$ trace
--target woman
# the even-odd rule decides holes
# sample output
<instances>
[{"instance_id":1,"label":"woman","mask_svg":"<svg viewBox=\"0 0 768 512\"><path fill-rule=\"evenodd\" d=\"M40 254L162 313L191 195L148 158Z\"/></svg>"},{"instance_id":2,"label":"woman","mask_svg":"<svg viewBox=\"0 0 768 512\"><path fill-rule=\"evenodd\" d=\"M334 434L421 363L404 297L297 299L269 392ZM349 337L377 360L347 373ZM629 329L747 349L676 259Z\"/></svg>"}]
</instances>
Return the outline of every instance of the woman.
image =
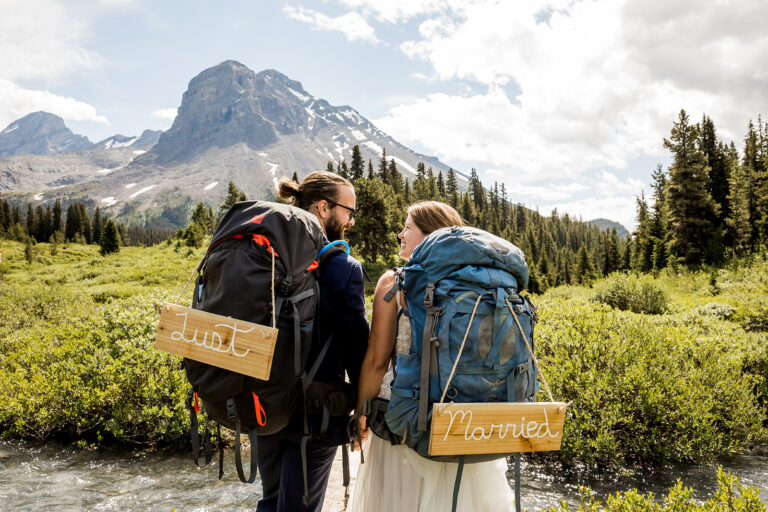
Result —
<instances>
[{"instance_id":1,"label":"woman","mask_svg":"<svg viewBox=\"0 0 768 512\"><path fill-rule=\"evenodd\" d=\"M407 445L393 445L373 434L367 435L363 447L365 463L360 465L350 510L370 512L426 512L451 510L453 490L458 464L438 462L423 458ZM368 348L362 365L358 391L358 410L365 401L379 397L389 399L393 374L390 365L393 351L407 354L410 346L410 325L407 316L402 314L395 339L397 311L405 302L398 292L390 302L383 298L395 284L395 272L389 270L379 280L374 294L371 330ZM504 459L490 462L465 465L461 482L458 504L459 511L486 511L510 510L514 505L513 494L506 480L506 463ZM460 215L451 206L435 201L420 201L410 207L404 228L398 235L400 242L400 257L407 261L417 246L432 232L440 228L463 224Z\"/></svg>"}]
</instances>

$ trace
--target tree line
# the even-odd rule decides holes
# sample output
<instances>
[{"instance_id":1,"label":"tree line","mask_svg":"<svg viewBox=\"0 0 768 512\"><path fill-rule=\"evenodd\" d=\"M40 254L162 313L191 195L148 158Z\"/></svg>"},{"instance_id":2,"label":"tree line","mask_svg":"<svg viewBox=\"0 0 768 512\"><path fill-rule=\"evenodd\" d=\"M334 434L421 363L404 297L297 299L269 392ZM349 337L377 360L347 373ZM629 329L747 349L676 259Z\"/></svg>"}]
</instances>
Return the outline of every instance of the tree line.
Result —
<instances>
[{"instance_id":1,"label":"tree line","mask_svg":"<svg viewBox=\"0 0 768 512\"><path fill-rule=\"evenodd\" d=\"M703 264L717 265L729 259L764 250L768 241L768 125L759 118L756 125L750 119L741 156L733 142L726 143L718 136L714 122L705 114L700 123L692 124L685 110L681 110L664 145L672 154L673 162L665 172L659 165L652 176L653 195L650 201L643 195L637 199L638 226L633 235L632 267L641 271L650 271L680 264L696 266Z\"/></svg>"},{"instance_id":2,"label":"tree line","mask_svg":"<svg viewBox=\"0 0 768 512\"><path fill-rule=\"evenodd\" d=\"M359 146L353 146L350 165L344 160L338 163L328 161L327 169L352 181L355 187L358 211L355 227L349 231L350 243L355 251L367 261L376 261L381 258L394 265L399 243L396 236L404 224L408 205L418 200L436 200L445 202L457 209L467 223L488 231L517 245L525 253L531 272L530 289L538 294L550 287L564 284L587 283L602 275L630 268L631 260L630 243L619 237L615 229L607 232L566 214L560 215L555 209L548 217L511 200L505 185L496 183L490 189L483 186L476 170L472 169L466 188L460 187L456 172L450 168L445 175L440 169L437 173L422 162L417 165L416 174L411 180L401 173L394 158L388 158L384 149L375 167L371 159L367 163L362 159Z\"/></svg>"},{"instance_id":3,"label":"tree line","mask_svg":"<svg viewBox=\"0 0 768 512\"><path fill-rule=\"evenodd\" d=\"M172 235L172 231L127 225L104 216L98 206L94 208L93 215L89 214L84 203L76 202L69 204L65 213L61 199L57 199L52 204L34 206L28 202L25 211L18 205L0 198L0 237L25 242L50 242L56 244L69 242L87 244L101 244L104 233L108 234L107 247L112 248L122 245L151 245L164 241Z\"/></svg>"}]
</instances>

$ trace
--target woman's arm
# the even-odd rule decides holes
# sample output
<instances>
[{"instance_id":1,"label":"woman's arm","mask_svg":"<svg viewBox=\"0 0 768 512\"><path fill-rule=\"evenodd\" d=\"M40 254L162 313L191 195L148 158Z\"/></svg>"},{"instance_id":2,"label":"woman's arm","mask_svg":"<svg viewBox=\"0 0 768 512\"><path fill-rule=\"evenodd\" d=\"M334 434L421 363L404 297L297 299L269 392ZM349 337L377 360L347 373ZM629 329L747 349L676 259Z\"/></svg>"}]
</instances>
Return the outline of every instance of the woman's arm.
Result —
<instances>
[{"instance_id":1,"label":"woman's arm","mask_svg":"<svg viewBox=\"0 0 768 512\"><path fill-rule=\"evenodd\" d=\"M395 324L398 307L395 300L385 301L384 296L395 284L395 275L393 271L389 270L382 275L377 284L374 294L370 336L366 353L362 364L358 388L358 398L357 409L359 410L366 400L370 400L378 396L383 378L388 368L395 342Z\"/></svg>"}]
</instances>

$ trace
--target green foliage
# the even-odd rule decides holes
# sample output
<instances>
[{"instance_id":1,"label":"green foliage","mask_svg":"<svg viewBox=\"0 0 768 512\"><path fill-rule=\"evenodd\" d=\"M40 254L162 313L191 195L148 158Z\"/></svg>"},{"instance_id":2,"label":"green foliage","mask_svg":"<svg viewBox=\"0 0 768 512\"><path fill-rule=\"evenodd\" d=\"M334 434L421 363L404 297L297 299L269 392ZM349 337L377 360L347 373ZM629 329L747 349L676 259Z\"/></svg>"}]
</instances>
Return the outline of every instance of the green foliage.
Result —
<instances>
[{"instance_id":1,"label":"green foliage","mask_svg":"<svg viewBox=\"0 0 768 512\"><path fill-rule=\"evenodd\" d=\"M167 245L154 249L129 248L109 259L98 258L97 247L72 244L59 248L52 261L25 263L21 244L0 243L5 274L0 285L0 368L0 435L41 440L78 440L87 444L114 441L122 443L146 445L174 442L180 439L188 425L181 405L187 386L178 358L152 348L160 304L174 299L196 260L179 257Z\"/></svg>"},{"instance_id":2,"label":"green foliage","mask_svg":"<svg viewBox=\"0 0 768 512\"><path fill-rule=\"evenodd\" d=\"M639 277L632 274L624 274L616 273L605 279L595 286L596 291L594 295L593 300L624 311L653 315L664 313L668 308L669 298L659 283L649 276L643 276Z\"/></svg>"},{"instance_id":3,"label":"green foliage","mask_svg":"<svg viewBox=\"0 0 768 512\"><path fill-rule=\"evenodd\" d=\"M120 237L115 223L111 220L109 220L104 227L99 243L102 255L104 256L108 254L117 253L120 249Z\"/></svg>"},{"instance_id":4,"label":"green foliage","mask_svg":"<svg viewBox=\"0 0 768 512\"><path fill-rule=\"evenodd\" d=\"M574 512L709 512L732 511L755 512L767 510L766 505L761 501L759 488L742 485L739 478L718 468L717 472L718 486L713 496L703 503L694 500L692 489L684 486L680 479L661 501L657 501L652 493L642 494L635 489L625 492L618 492L609 496L604 503L598 500L589 487L579 487L581 505ZM549 507L545 512L565 512L573 510L563 502L559 507Z\"/></svg>"},{"instance_id":5,"label":"green foliage","mask_svg":"<svg viewBox=\"0 0 768 512\"><path fill-rule=\"evenodd\" d=\"M767 440L763 424L766 414L756 391L765 387L766 373L752 373L758 361L764 365L766 336L746 332L716 318L697 316L648 316L601 307L572 298L550 298L549 293L538 304L542 320L537 329L538 356L556 400L574 401L566 422L562 450L556 456L565 462L577 458L591 464L691 461L737 452L751 443Z\"/></svg>"}]
</instances>

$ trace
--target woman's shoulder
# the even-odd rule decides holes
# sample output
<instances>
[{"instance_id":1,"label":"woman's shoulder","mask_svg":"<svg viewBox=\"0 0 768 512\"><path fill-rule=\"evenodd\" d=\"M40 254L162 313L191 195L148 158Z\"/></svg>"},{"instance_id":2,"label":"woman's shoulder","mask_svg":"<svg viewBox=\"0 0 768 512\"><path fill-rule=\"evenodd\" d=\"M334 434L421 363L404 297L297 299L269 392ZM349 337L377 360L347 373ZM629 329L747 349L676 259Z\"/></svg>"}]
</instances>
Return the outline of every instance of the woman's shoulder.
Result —
<instances>
[{"instance_id":1,"label":"woman's shoulder","mask_svg":"<svg viewBox=\"0 0 768 512\"><path fill-rule=\"evenodd\" d=\"M392 269L388 269L381 275L377 283L376 288L376 294L388 292L396 283L396 272Z\"/></svg>"}]
</instances>

